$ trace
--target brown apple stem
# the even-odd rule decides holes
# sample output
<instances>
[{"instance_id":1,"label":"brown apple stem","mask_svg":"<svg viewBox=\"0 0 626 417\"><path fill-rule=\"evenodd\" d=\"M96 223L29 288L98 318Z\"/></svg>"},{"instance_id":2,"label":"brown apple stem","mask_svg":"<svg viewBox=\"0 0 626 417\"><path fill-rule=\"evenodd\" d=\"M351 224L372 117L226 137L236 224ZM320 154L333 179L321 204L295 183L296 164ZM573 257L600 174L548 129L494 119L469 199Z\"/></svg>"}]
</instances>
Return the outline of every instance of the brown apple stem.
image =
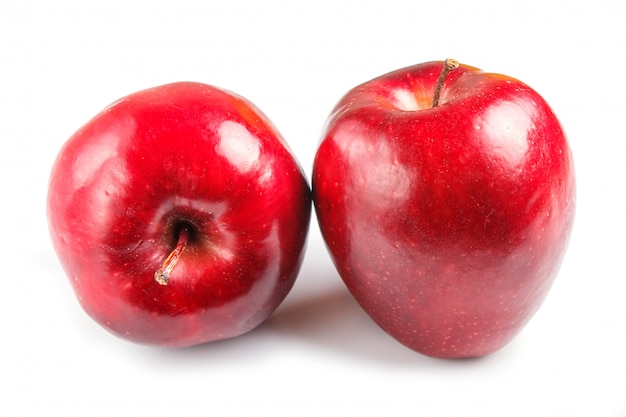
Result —
<instances>
[{"instance_id":1,"label":"brown apple stem","mask_svg":"<svg viewBox=\"0 0 626 417\"><path fill-rule=\"evenodd\" d=\"M189 241L190 236L190 232L187 227L183 227L180 231L177 244L171 253L170 253L161 266L154 274L154 278L156 282L162 285L167 285L170 277Z\"/></svg>"},{"instance_id":2,"label":"brown apple stem","mask_svg":"<svg viewBox=\"0 0 626 417\"><path fill-rule=\"evenodd\" d=\"M432 103L433 108L438 106L440 98L443 85L449 73L454 69L458 68L459 64L457 60L447 58L445 61L437 82Z\"/></svg>"}]
</instances>

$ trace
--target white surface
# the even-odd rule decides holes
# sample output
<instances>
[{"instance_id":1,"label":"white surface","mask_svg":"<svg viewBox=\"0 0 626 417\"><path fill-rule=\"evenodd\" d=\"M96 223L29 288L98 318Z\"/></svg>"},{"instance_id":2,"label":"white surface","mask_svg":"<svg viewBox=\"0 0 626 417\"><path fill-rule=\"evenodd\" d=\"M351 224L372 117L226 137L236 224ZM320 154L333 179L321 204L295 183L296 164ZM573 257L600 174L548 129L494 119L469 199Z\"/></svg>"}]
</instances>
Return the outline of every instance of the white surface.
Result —
<instances>
[{"instance_id":1,"label":"white surface","mask_svg":"<svg viewBox=\"0 0 626 417\"><path fill-rule=\"evenodd\" d=\"M0 326L3 336L0 351L0 415L127 416L239 415L310 416L330 415L391 416L626 416L626 302L624 187L626 161L624 51L623 9L619 1L595 0L554 3L544 0L515 1L281 1L142 1L116 0L104 2L7 0L0 7L0 111L2 219L0 301ZM309 174L325 117L343 93L358 83L406 65L448 58L521 79L540 92L560 117L573 147L578 175L578 213L568 255L547 301L525 330L502 351L481 360L446 361L427 358L404 348L373 325L348 294L330 262L313 219L306 260L297 284L277 313L259 329L239 338L185 350L167 350L130 344L106 333L82 312L50 246L45 215L45 199L49 169L63 142L80 126L109 103L136 90L178 80L202 81L235 91L257 104L279 128Z\"/></svg>"}]
</instances>

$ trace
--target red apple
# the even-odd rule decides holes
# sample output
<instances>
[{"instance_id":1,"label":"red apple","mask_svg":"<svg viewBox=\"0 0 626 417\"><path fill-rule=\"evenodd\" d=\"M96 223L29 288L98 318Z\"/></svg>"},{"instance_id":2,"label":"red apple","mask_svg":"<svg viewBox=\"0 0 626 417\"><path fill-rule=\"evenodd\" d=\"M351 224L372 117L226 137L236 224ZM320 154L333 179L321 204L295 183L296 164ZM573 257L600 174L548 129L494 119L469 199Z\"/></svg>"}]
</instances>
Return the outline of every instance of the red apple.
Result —
<instances>
[{"instance_id":1,"label":"red apple","mask_svg":"<svg viewBox=\"0 0 626 417\"><path fill-rule=\"evenodd\" d=\"M543 302L559 268L567 246L575 210L575 183L572 156L564 132L550 107L535 91L516 79L483 71L448 60L421 64L386 74L352 89L341 99L329 118L314 163L312 179L314 201L321 231L339 274L360 305L386 332L413 350L435 357L455 358L484 356L497 350L514 338Z\"/></svg>"},{"instance_id":2,"label":"red apple","mask_svg":"<svg viewBox=\"0 0 626 417\"><path fill-rule=\"evenodd\" d=\"M136 342L181 347L240 335L256 327L274 311L291 289L302 262L311 209L310 189L301 169L287 145L267 118L244 98L208 85L187 82L170 84L134 93L110 105L74 134L63 147L54 164L50 178L47 208L52 243L82 306L93 319L115 334Z\"/></svg>"}]
</instances>

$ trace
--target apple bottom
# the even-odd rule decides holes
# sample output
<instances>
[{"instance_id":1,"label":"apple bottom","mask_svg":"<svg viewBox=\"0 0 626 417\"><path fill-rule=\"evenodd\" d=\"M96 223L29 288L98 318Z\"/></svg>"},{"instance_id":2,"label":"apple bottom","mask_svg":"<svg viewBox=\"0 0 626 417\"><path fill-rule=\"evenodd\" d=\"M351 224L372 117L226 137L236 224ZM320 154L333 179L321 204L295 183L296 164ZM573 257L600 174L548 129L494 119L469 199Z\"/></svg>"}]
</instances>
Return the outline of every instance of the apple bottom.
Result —
<instances>
[{"instance_id":1,"label":"apple bottom","mask_svg":"<svg viewBox=\"0 0 626 417\"><path fill-rule=\"evenodd\" d=\"M156 221L154 228L167 231L160 241L148 242L131 252L116 249L115 254L103 259L86 250L84 258L92 260L89 264L66 265L67 271L82 306L89 315L114 335L134 342L172 347L185 347L239 336L255 328L271 315L289 292L299 271L304 251L302 236L283 241L279 240L280 230L277 225L258 233L252 244L247 244L242 236L225 238L226 231L204 223L201 231L196 226L202 223L188 212L182 217L178 211L175 216L179 221ZM194 231L193 235L211 236L211 242L199 238L191 239L181 261L177 265L171 280L165 285L157 284L153 275L158 265L146 266L139 275L133 267L120 268L120 265L133 265L135 259L166 259L168 247L167 242L177 229L180 218L187 219L185 223ZM77 279L88 275L84 271L89 265L107 273L91 279ZM281 249L285 244L301 250L298 257L287 256Z\"/></svg>"},{"instance_id":2,"label":"apple bottom","mask_svg":"<svg viewBox=\"0 0 626 417\"><path fill-rule=\"evenodd\" d=\"M363 308L382 329L408 348L429 356L443 358L468 358L485 356L500 349L515 337L542 304L554 280L562 258L553 263L556 248L540 248L529 252L521 250L503 254L485 250L469 252L464 256L448 254L444 251L436 254L420 253L405 253L400 262L390 262L385 259L385 250L378 246L376 253L352 253L355 259L368 260L364 262L348 262L349 267L339 270L348 288ZM397 254L398 248L388 248ZM541 265L553 265L549 270Z\"/></svg>"},{"instance_id":3,"label":"apple bottom","mask_svg":"<svg viewBox=\"0 0 626 417\"><path fill-rule=\"evenodd\" d=\"M256 281L246 294L214 307L208 306L188 306L187 310L181 310L179 314L172 313L166 314L146 309L134 304L132 300L121 298L117 292L108 293L105 285L82 289L76 292L79 296L79 302L87 314L111 333L123 339L144 344L160 345L168 347L181 348L214 341L236 337L251 331L267 319L278 306L290 290L293 278L277 281L267 276ZM177 291L175 281L167 285L169 291ZM208 299L213 294L206 294ZM298 271L292 273L297 276Z\"/></svg>"}]
</instances>

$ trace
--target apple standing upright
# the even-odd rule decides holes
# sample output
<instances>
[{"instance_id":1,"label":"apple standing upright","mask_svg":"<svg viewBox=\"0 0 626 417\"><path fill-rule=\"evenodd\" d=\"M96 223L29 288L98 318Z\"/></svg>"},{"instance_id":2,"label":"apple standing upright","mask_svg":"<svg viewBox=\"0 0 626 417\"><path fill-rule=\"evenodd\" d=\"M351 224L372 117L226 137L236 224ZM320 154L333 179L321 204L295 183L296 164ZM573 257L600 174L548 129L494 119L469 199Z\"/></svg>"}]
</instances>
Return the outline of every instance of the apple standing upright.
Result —
<instances>
[{"instance_id":1,"label":"apple standing upright","mask_svg":"<svg viewBox=\"0 0 626 417\"><path fill-rule=\"evenodd\" d=\"M234 94L200 83L182 82L156 87L132 94L110 105L74 134L66 143L55 161L50 178L47 209L52 242L82 306L91 317L114 334L136 342L182 347L240 335L256 327L274 311L291 289L302 263L311 210L311 193L303 172L287 145L267 118L247 100Z\"/></svg>"},{"instance_id":2,"label":"apple standing upright","mask_svg":"<svg viewBox=\"0 0 626 417\"><path fill-rule=\"evenodd\" d=\"M422 64L392 72L355 87L342 98L328 119L315 160L312 178L314 202L321 231L338 272L360 305L386 332L410 348L430 356L452 358L482 356L494 352L510 341L539 308L554 280L567 247L575 211L575 183L572 156L562 128L550 107L535 91L516 79L486 72L449 60Z\"/></svg>"}]
</instances>

